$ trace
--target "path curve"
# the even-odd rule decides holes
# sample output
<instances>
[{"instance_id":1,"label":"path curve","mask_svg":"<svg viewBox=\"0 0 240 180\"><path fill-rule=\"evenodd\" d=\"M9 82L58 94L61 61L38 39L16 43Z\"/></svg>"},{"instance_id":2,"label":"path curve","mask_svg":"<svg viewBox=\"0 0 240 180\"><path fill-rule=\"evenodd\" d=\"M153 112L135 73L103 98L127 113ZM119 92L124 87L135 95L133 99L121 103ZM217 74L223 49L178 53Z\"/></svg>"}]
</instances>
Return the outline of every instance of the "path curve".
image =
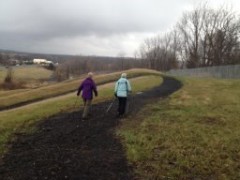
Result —
<instances>
[{"instance_id":1,"label":"path curve","mask_svg":"<svg viewBox=\"0 0 240 180\"><path fill-rule=\"evenodd\" d=\"M128 164L123 146L121 145L119 137L115 135L115 130L121 121L115 117L116 107L116 103L109 113L104 114L110 102L98 103L92 107L93 116L88 121L81 121L79 117L81 112L63 113L49 118L41 122L37 125L38 131L31 135L18 135L15 141L10 143L11 147L9 152L2 159L0 167L0 179L6 180L11 179L31 179L35 180L50 179L104 179L134 179L133 168ZM164 81L160 86L132 97L131 99L130 114L129 118L133 118L135 114L145 105L153 102L160 98L166 97L181 88L182 84L172 77L164 77Z\"/></svg>"}]
</instances>

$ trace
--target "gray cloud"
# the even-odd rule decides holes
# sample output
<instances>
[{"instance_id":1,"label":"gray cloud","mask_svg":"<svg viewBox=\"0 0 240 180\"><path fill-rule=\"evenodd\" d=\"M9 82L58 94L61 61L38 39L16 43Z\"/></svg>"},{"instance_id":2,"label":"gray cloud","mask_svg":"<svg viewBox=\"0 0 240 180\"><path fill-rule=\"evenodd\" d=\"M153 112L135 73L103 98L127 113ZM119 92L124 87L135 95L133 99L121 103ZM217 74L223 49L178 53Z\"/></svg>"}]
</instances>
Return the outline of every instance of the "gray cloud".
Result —
<instances>
[{"instance_id":1,"label":"gray cloud","mask_svg":"<svg viewBox=\"0 0 240 180\"><path fill-rule=\"evenodd\" d=\"M137 45L141 40L147 37L147 35L165 31L173 25L179 18L184 10L192 6L197 0L170 0L166 1L154 0L67 0L11 0L0 1L0 48L5 49L3 48L28 51L38 51L44 53L59 53L76 54L81 53L85 54L108 55L113 55L120 51L128 51L127 54L133 53L134 49L138 48Z\"/></svg>"}]
</instances>

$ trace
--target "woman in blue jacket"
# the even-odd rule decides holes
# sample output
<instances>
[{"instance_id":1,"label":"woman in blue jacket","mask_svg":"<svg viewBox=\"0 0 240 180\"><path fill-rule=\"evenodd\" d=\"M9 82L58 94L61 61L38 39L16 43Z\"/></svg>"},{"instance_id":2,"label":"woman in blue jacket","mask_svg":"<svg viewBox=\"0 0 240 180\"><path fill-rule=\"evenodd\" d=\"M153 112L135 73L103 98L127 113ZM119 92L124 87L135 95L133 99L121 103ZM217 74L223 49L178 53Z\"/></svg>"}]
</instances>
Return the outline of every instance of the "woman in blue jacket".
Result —
<instances>
[{"instance_id":1,"label":"woman in blue jacket","mask_svg":"<svg viewBox=\"0 0 240 180\"><path fill-rule=\"evenodd\" d=\"M127 79L127 75L126 73L122 73L121 76L121 78L116 82L115 87L115 95L118 99L119 104L118 105L118 114L119 116L123 116L125 113L127 101L127 97L129 93L130 91L131 93L131 87L130 83Z\"/></svg>"}]
</instances>

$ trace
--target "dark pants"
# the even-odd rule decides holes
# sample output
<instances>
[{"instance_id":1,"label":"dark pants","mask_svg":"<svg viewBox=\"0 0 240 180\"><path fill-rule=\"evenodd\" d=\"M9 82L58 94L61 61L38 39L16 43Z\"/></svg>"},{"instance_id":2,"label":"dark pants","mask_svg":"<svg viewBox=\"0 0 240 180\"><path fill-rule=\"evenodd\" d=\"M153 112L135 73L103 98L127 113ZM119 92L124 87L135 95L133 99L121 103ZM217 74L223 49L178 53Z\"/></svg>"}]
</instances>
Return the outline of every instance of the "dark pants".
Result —
<instances>
[{"instance_id":1,"label":"dark pants","mask_svg":"<svg viewBox=\"0 0 240 180\"><path fill-rule=\"evenodd\" d=\"M126 97L118 97L119 104L118 109L118 111L119 115L123 115L124 114L126 109L127 99Z\"/></svg>"}]
</instances>

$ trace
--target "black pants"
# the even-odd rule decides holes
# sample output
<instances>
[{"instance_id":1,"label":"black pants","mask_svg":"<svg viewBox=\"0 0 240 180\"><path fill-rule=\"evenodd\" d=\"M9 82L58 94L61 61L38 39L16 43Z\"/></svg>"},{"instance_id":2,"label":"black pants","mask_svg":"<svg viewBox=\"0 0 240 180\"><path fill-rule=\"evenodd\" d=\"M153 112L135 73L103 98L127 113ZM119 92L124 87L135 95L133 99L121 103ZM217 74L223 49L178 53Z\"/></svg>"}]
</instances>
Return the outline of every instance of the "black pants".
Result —
<instances>
[{"instance_id":1,"label":"black pants","mask_svg":"<svg viewBox=\"0 0 240 180\"><path fill-rule=\"evenodd\" d=\"M127 101L127 97L118 97L119 104L118 109L118 111L119 115L123 115L125 113Z\"/></svg>"}]
</instances>

